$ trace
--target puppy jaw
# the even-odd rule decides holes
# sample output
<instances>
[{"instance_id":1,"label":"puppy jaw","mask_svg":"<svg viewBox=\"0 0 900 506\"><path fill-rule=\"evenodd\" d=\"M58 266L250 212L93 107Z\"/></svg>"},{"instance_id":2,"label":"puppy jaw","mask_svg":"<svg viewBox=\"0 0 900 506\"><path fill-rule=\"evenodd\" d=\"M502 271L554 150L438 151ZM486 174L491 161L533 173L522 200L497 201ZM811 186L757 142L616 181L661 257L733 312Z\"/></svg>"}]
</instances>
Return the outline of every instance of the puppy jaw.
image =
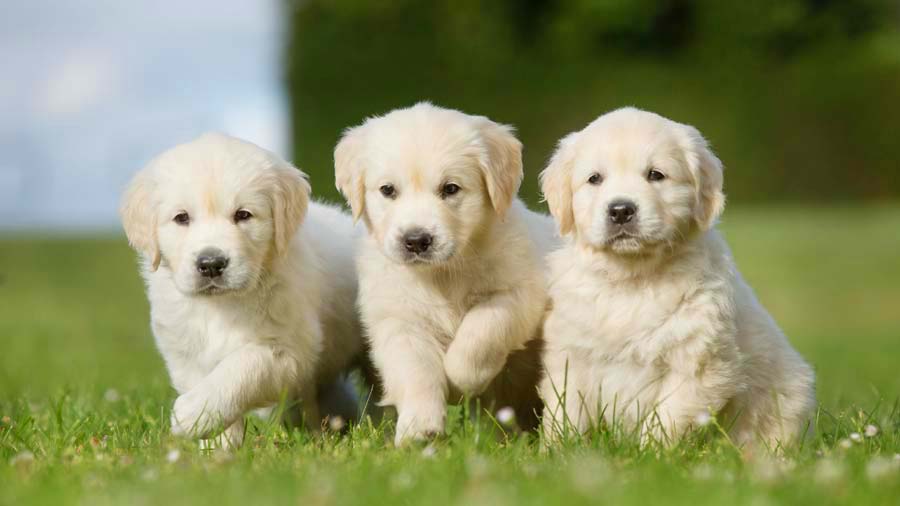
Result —
<instances>
[{"instance_id":1,"label":"puppy jaw","mask_svg":"<svg viewBox=\"0 0 900 506\"><path fill-rule=\"evenodd\" d=\"M355 219L362 217L371 236L375 238L382 253L395 262L417 266L442 266L467 249L473 235L496 218L502 218L510 207L523 177L521 145L508 126L498 124L484 117L466 115L461 112L421 103L410 108L397 110L380 117L371 118L359 126L346 130L335 150L335 173L336 185L350 205ZM427 234L431 243L426 252L415 251L407 241L415 233ZM442 196L440 188L444 183L453 183L461 188L458 195ZM382 195L380 188L387 184L395 188L396 196Z\"/></svg>"}]
</instances>

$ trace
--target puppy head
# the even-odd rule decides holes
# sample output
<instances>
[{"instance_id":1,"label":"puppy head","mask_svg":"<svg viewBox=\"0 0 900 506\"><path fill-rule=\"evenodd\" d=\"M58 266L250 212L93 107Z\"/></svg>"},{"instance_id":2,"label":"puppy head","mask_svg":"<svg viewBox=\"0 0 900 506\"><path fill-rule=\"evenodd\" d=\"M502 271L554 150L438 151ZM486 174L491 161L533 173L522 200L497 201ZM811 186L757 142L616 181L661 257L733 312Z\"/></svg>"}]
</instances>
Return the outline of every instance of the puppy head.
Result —
<instances>
[{"instance_id":1,"label":"puppy head","mask_svg":"<svg viewBox=\"0 0 900 506\"><path fill-rule=\"evenodd\" d=\"M190 295L208 295L252 289L263 274L269 262L287 251L289 244L307 209L310 187L303 174L273 154L245 141L219 134L207 134L194 141L180 145L161 154L135 176L123 199L121 216L130 244L144 256L147 270L167 269L180 292Z\"/></svg>"},{"instance_id":2,"label":"puppy head","mask_svg":"<svg viewBox=\"0 0 900 506\"><path fill-rule=\"evenodd\" d=\"M390 259L403 264L442 265L471 244L473 237L493 220L503 217L511 205L523 177L521 146L510 127L495 123L487 118L421 103L410 108L396 110L384 116L371 118L359 126L347 130L335 149L336 184L351 206L354 218L363 218L371 235L376 238L382 252Z\"/></svg>"},{"instance_id":3,"label":"puppy head","mask_svg":"<svg viewBox=\"0 0 900 506\"><path fill-rule=\"evenodd\" d=\"M706 230L712 227L724 208L722 164L710 150L705 140L695 128L674 122L653 113L630 108L624 108L603 115L585 128L562 139L548 166L541 174L542 191L563 234L574 232L579 243L618 254L645 254L662 246L671 247L681 242L695 230Z\"/></svg>"}]
</instances>

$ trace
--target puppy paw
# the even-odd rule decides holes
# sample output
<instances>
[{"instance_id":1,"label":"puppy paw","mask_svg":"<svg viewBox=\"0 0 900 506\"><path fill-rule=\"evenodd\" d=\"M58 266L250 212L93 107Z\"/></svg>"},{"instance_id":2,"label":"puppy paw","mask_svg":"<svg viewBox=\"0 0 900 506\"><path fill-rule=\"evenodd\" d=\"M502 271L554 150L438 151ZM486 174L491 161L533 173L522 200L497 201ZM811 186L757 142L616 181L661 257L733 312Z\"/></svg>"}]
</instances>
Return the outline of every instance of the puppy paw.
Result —
<instances>
[{"instance_id":1,"label":"puppy paw","mask_svg":"<svg viewBox=\"0 0 900 506\"><path fill-rule=\"evenodd\" d=\"M218 450L233 451L238 449L242 446L244 437L244 424L243 419L240 419L212 439L200 439L200 448L204 450Z\"/></svg>"},{"instance_id":2,"label":"puppy paw","mask_svg":"<svg viewBox=\"0 0 900 506\"><path fill-rule=\"evenodd\" d=\"M445 409L429 413L425 412L415 414L401 413L397 422L395 438L395 446L399 447L410 443L430 440L444 433L445 423Z\"/></svg>"},{"instance_id":3,"label":"puppy paw","mask_svg":"<svg viewBox=\"0 0 900 506\"><path fill-rule=\"evenodd\" d=\"M209 399L192 391L181 395L177 398L173 407L171 418L171 431L173 435L201 438L206 437L215 430L223 426L223 416L215 411Z\"/></svg>"},{"instance_id":4,"label":"puppy paw","mask_svg":"<svg viewBox=\"0 0 900 506\"><path fill-rule=\"evenodd\" d=\"M444 358L444 368L447 378L454 389L464 395L475 396L484 392L503 367L503 363L494 364L484 360L472 359L472 355L461 346L451 345Z\"/></svg>"}]
</instances>

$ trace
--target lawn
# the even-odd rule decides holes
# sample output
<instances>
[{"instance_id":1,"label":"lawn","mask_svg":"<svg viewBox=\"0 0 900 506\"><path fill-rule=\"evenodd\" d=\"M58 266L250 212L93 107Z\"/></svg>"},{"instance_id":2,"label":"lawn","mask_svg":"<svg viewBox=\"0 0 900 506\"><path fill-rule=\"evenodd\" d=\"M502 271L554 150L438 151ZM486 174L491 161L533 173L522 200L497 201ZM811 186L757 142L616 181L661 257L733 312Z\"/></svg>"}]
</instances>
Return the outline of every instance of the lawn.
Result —
<instances>
[{"instance_id":1,"label":"lawn","mask_svg":"<svg viewBox=\"0 0 900 506\"><path fill-rule=\"evenodd\" d=\"M674 449L640 448L628 434L606 431L585 442L571 442L558 451L542 452L535 436L501 428L483 412L473 421L458 409L451 410L451 435L426 447L394 449L390 443L390 425L361 424L346 435L331 433L314 436L260 420L251 421L246 445L235 453L202 453L195 444L168 435L168 411L175 397L149 331L147 306L133 256L122 237L70 238L26 236L0 238L0 504L63 503L103 504L182 503L253 504L278 501L305 504L593 504L640 504L652 501L674 504L900 504L900 404L900 205L832 207L729 208L722 225L743 272L795 345L816 366L821 407L816 434L803 446L779 458L744 454L716 435L714 425Z\"/></svg>"}]
</instances>

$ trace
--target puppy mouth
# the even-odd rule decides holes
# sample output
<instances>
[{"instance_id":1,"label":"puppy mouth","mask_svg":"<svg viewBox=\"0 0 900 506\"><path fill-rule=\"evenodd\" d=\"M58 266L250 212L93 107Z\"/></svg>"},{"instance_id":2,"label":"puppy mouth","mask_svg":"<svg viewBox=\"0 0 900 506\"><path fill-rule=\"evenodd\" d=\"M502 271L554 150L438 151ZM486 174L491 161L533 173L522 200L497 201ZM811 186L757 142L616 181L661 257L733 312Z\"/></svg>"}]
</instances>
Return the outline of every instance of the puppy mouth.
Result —
<instances>
[{"instance_id":1,"label":"puppy mouth","mask_svg":"<svg viewBox=\"0 0 900 506\"><path fill-rule=\"evenodd\" d=\"M198 295L205 296L214 296L219 295L229 290L226 288L214 285L210 285L200 289L197 292Z\"/></svg>"},{"instance_id":2,"label":"puppy mouth","mask_svg":"<svg viewBox=\"0 0 900 506\"><path fill-rule=\"evenodd\" d=\"M612 235L610 236L604 241L606 245L612 245L618 242L629 240L637 242L641 242L642 236L629 230L622 229L617 231Z\"/></svg>"},{"instance_id":3,"label":"puppy mouth","mask_svg":"<svg viewBox=\"0 0 900 506\"><path fill-rule=\"evenodd\" d=\"M401 252L399 260L403 265L418 266L437 266L445 263L453 257L454 250L451 247L448 252L446 248L440 248L436 250L419 253L405 251Z\"/></svg>"},{"instance_id":4,"label":"puppy mouth","mask_svg":"<svg viewBox=\"0 0 900 506\"><path fill-rule=\"evenodd\" d=\"M209 297L215 296L234 291L237 290L233 287L227 286L214 282L210 282L197 288L195 293L200 296Z\"/></svg>"},{"instance_id":5,"label":"puppy mouth","mask_svg":"<svg viewBox=\"0 0 900 506\"><path fill-rule=\"evenodd\" d=\"M619 254L635 254L640 252L646 247L647 238L631 230L622 229L617 231L612 235L606 238L603 242L603 247Z\"/></svg>"},{"instance_id":6,"label":"puppy mouth","mask_svg":"<svg viewBox=\"0 0 900 506\"><path fill-rule=\"evenodd\" d=\"M429 253L427 254L405 253L402 259L402 263L409 265L432 265L440 263L440 260L436 259L434 255Z\"/></svg>"}]
</instances>

